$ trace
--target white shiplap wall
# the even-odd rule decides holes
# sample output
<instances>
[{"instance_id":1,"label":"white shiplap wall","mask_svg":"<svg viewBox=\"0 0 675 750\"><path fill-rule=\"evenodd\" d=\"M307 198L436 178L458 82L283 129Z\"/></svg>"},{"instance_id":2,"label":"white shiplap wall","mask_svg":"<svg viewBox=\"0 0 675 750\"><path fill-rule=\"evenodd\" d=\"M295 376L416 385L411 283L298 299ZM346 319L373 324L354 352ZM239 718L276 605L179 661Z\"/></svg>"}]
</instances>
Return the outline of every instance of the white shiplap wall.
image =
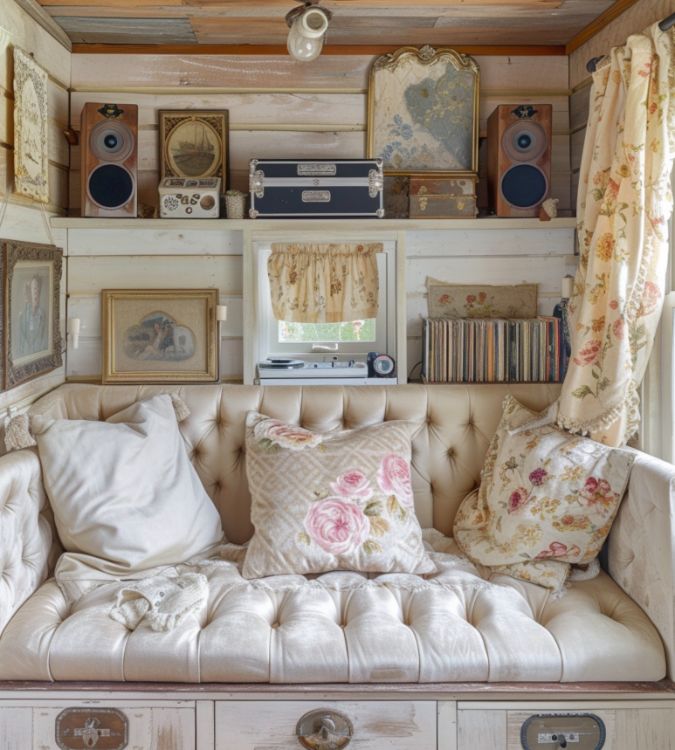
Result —
<instances>
[{"instance_id":1,"label":"white shiplap wall","mask_svg":"<svg viewBox=\"0 0 675 750\"><path fill-rule=\"evenodd\" d=\"M101 366L100 289L108 288L216 287L222 303L228 305L228 319L221 329L221 378L239 381L244 375L244 348L243 293L243 252L262 231L266 240L277 238L284 240L308 229L308 222L232 221L177 222L169 220L103 221L65 219L55 222L67 234L69 278L68 315L83 320L79 350L68 349L67 369L69 378L98 378ZM312 228L320 226L326 241L339 241L347 232L352 240L361 225L370 239L402 237L407 257L404 268L405 312L408 370L421 358L421 319L426 313L425 280L428 275L454 282L510 283L533 282L539 284L539 311L549 315L560 295L561 277L575 269L573 218L544 223L533 220L487 219L471 221L403 222L387 221L314 223Z\"/></svg>"},{"instance_id":2,"label":"white shiplap wall","mask_svg":"<svg viewBox=\"0 0 675 750\"><path fill-rule=\"evenodd\" d=\"M49 229L49 217L65 213L68 200L68 181L69 159L68 146L61 132L68 124L70 73L70 52L51 36L11 0L0 0L0 138L0 238L62 245L66 233ZM44 207L28 198L14 194L13 65L13 48L16 46L33 53L35 60L48 72L49 144L49 169L50 203ZM64 367L6 392L0 391L0 427L9 408L20 409L64 379ZM66 279L64 262L61 308L62 322L65 309L65 293Z\"/></svg>"}]
</instances>

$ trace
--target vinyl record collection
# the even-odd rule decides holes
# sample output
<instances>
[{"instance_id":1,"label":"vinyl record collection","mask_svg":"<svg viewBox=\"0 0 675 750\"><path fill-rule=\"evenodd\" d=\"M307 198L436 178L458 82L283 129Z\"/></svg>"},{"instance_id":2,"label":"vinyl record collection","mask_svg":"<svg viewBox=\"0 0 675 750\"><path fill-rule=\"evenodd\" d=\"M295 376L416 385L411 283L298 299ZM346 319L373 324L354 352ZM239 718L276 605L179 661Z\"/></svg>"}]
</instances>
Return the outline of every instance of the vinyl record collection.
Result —
<instances>
[{"instance_id":1,"label":"vinyl record collection","mask_svg":"<svg viewBox=\"0 0 675 750\"><path fill-rule=\"evenodd\" d=\"M541 317L529 319L454 319L424 318L423 380L429 383L560 382L564 375L565 360L560 320L554 317Z\"/></svg>"}]
</instances>

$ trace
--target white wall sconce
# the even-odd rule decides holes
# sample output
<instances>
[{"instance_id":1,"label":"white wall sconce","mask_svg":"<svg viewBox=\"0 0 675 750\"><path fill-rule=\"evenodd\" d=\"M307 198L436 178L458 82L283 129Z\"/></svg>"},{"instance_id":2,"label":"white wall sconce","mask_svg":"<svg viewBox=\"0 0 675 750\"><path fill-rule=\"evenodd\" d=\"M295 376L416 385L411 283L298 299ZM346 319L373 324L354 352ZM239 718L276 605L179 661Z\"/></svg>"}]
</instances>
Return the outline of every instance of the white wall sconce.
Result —
<instances>
[{"instance_id":1,"label":"white wall sconce","mask_svg":"<svg viewBox=\"0 0 675 750\"><path fill-rule=\"evenodd\" d=\"M329 23L333 13L317 6L318 0L306 0L303 5L290 11L286 16L286 22L290 29L287 40L288 53L297 61L312 61L319 57L322 50Z\"/></svg>"},{"instance_id":2,"label":"white wall sconce","mask_svg":"<svg viewBox=\"0 0 675 750\"><path fill-rule=\"evenodd\" d=\"M216 306L216 318L219 323L227 321L227 306L220 304Z\"/></svg>"},{"instance_id":3,"label":"white wall sconce","mask_svg":"<svg viewBox=\"0 0 675 750\"><path fill-rule=\"evenodd\" d=\"M76 350L79 348L79 338L81 326L81 318L69 318L67 325L67 333L72 345L72 348Z\"/></svg>"}]
</instances>

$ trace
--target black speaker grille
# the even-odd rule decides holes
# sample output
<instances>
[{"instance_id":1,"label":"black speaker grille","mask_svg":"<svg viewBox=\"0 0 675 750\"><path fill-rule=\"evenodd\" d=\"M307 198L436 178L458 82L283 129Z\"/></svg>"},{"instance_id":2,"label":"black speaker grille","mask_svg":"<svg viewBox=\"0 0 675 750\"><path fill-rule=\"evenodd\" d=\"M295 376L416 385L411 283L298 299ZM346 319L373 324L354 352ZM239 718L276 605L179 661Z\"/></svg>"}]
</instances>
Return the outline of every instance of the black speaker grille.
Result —
<instances>
[{"instance_id":1,"label":"black speaker grille","mask_svg":"<svg viewBox=\"0 0 675 750\"><path fill-rule=\"evenodd\" d=\"M544 200L548 190L548 184L545 174L538 167L527 164L517 164L508 169L504 174L501 181L501 190L503 198L514 207L521 208L532 208Z\"/></svg>"},{"instance_id":2,"label":"black speaker grille","mask_svg":"<svg viewBox=\"0 0 675 750\"><path fill-rule=\"evenodd\" d=\"M92 201L102 208L111 209L119 208L125 204L134 196L134 182L132 176L124 167L114 164L103 164L92 171L89 176L88 183L88 191Z\"/></svg>"}]
</instances>

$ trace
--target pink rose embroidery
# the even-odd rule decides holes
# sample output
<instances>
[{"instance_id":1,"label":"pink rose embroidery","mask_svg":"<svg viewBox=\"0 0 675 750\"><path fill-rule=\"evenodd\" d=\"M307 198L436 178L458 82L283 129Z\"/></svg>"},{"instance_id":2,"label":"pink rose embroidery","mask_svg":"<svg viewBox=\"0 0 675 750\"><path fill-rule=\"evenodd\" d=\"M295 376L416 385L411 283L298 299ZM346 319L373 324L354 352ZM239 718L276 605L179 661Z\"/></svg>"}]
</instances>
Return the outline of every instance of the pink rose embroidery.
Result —
<instances>
[{"instance_id":1,"label":"pink rose embroidery","mask_svg":"<svg viewBox=\"0 0 675 750\"><path fill-rule=\"evenodd\" d=\"M510 513L514 512L524 505L527 501L529 496L527 489L523 487L520 487L512 492L508 501L508 512Z\"/></svg>"},{"instance_id":2,"label":"pink rose embroidery","mask_svg":"<svg viewBox=\"0 0 675 750\"><path fill-rule=\"evenodd\" d=\"M329 554L340 555L351 551L365 542L370 532L370 522L359 506L342 498L330 497L322 501L312 504L304 520L304 526L310 538Z\"/></svg>"},{"instance_id":3,"label":"pink rose embroidery","mask_svg":"<svg viewBox=\"0 0 675 750\"><path fill-rule=\"evenodd\" d=\"M549 548L540 552L535 559L543 559L561 557L567 555L568 548L566 544L555 541L549 544Z\"/></svg>"},{"instance_id":4,"label":"pink rose embroidery","mask_svg":"<svg viewBox=\"0 0 675 750\"><path fill-rule=\"evenodd\" d=\"M338 476L335 482L330 485L333 492L337 495L348 498L351 497L367 500L372 496L373 491L365 474L357 469L352 469Z\"/></svg>"},{"instance_id":5,"label":"pink rose embroidery","mask_svg":"<svg viewBox=\"0 0 675 750\"><path fill-rule=\"evenodd\" d=\"M529 479L531 483L535 486L541 486L546 480L548 473L545 469L541 468L537 468L529 474Z\"/></svg>"},{"instance_id":6,"label":"pink rose embroidery","mask_svg":"<svg viewBox=\"0 0 675 750\"><path fill-rule=\"evenodd\" d=\"M267 440L282 447L288 448L292 450L301 450L307 447L314 447L321 442L321 435L310 431L300 427L286 424L278 420L270 419L260 422L255 429L255 435L258 440Z\"/></svg>"},{"instance_id":7,"label":"pink rose embroidery","mask_svg":"<svg viewBox=\"0 0 675 750\"><path fill-rule=\"evenodd\" d=\"M612 328L615 336L618 339L623 339L624 333L625 322L623 318L619 318L614 321Z\"/></svg>"},{"instance_id":8,"label":"pink rose embroidery","mask_svg":"<svg viewBox=\"0 0 675 750\"><path fill-rule=\"evenodd\" d=\"M409 463L403 458L395 454L389 454L384 457L378 470L377 480L381 490L385 493L395 495L401 504L409 507L413 507L413 494L411 482Z\"/></svg>"}]
</instances>

